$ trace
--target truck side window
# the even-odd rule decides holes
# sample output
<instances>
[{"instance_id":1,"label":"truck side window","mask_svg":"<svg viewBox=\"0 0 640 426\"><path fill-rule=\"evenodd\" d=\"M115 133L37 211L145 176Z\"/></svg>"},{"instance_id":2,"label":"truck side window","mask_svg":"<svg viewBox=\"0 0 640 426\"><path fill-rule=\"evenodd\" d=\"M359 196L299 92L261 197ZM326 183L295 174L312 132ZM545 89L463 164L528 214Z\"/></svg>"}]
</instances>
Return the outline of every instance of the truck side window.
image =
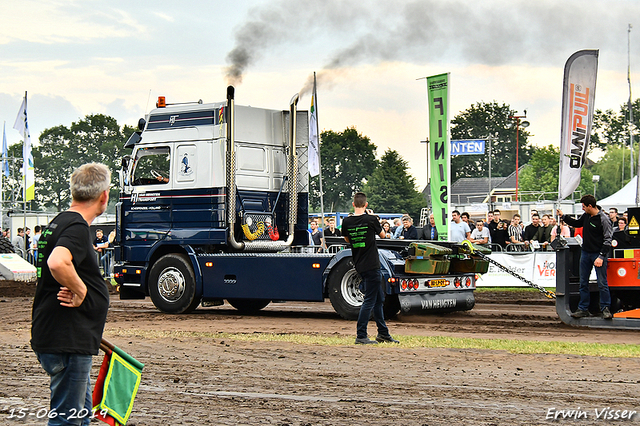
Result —
<instances>
[{"instance_id":1,"label":"truck side window","mask_svg":"<svg viewBox=\"0 0 640 426\"><path fill-rule=\"evenodd\" d=\"M132 175L132 181L133 185L144 185L165 184L169 182L170 176L170 151L169 147L140 148L136 153Z\"/></svg>"}]
</instances>

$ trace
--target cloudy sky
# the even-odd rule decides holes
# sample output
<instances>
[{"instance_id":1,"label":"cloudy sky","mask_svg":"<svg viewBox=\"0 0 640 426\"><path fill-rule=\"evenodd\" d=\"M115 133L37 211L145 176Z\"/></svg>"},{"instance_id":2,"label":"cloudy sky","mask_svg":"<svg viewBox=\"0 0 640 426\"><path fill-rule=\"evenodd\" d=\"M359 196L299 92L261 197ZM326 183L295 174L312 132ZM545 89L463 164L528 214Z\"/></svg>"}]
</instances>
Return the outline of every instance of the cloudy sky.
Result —
<instances>
[{"instance_id":1,"label":"cloudy sky","mask_svg":"<svg viewBox=\"0 0 640 426\"><path fill-rule=\"evenodd\" d=\"M103 113L115 117L121 125L134 125L154 104L158 95L166 96L168 102L224 101L227 83L235 84L237 104L285 110L295 92L304 92L299 108L308 109L310 97L304 94L314 70L319 74L318 107L321 130L341 131L352 125L373 141L380 156L388 147L397 150L408 162L419 186L426 184L425 138L428 131L426 84L422 77L449 72L451 116L480 101L506 103L521 113L526 109L535 145L559 144L563 64L578 49L600 49L596 108L617 110L628 98L627 68L628 28L640 14L640 1L628 0L510 0L420 0L410 1L388 0L339 1L259 0L126 1L118 0L24 0L4 3L0 23L0 121L6 121L9 145L21 139L12 127L24 93L28 90L30 127L35 140L43 129L62 124L67 126L88 114ZM640 79L640 22L631 31L631 82L635 89Z\"/></svg>"}]
</instances>

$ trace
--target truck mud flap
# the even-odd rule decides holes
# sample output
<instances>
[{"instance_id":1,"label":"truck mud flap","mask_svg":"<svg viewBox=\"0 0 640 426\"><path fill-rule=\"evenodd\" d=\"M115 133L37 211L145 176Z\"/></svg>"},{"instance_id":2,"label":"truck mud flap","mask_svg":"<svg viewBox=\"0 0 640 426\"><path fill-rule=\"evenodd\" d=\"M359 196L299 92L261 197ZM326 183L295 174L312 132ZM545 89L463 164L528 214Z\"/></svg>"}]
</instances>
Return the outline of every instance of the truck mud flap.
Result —
<instances>
[{"instance_id":1,"label":"truck mud flap","mask_svg":"<svg viewBox=\"0 0 640 426\"><path fill-rule=\"evenodd\" d=\"M444 312L463 311L472 309L475 304L475 298L472 290L466 291L456 291L437 293L410 293L398 295L402 314L409 315Z\"/></svg>"},{"instance_id":2,"label":"truck mud flap","mask_svg":"<svg viewBox=\"0 0 640 426\"><path fill-rule=\"evenodd\" d=\"M606 320L601 317L595 316L580 318L575 318L571 317L571 313L575 311L579 302L579 289L578 276L580 253L580 246L569 245L568 247L560 248L556 253L556 311L562 322L568 325L579 327L621 329L640 330L640 319L630 318L615 318ZM599 296L597 292L591 291L591 297L592 305L596 306Z\"/></svg>"}]
</instances>

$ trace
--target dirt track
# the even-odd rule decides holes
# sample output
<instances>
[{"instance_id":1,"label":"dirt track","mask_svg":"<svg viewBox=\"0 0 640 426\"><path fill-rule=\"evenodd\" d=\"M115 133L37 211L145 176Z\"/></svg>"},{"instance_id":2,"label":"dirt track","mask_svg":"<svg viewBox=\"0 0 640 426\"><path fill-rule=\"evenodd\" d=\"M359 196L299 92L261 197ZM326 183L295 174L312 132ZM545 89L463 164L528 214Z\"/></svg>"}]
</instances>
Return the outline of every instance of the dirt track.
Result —
<instances>
[{"instance_id":1,"label":"dirt track","mask_svg":"<svg viewBox=\"0 0 640 426\"><path fill-rule=\"evenodd\" d=\"M153 331L189 331L246 333L286 333L354 336L356 324L339 319L328 303L298 303L272 304L257 316L242 316L230 307L201 308L191 315L167 315L159 313L149 301L120 301L114 295L104 336L144 362L143 381L129 425L179 425L351 425L450 425L454 424L509 425L548 424L549 409L584 411L580 424L622 423L595 417L604 408L640 411L637 396L640 392L640 362L636 359L623 359L560 355L515 355L500 351L424 348L406 349L385 345L374 347L346 346L342 347L226 340L182 335L178 338L154 337ZM403 318L388 322L394 336L426 335L639 344L639 332L577 329L561 324L552 305L533 293L478 293L478 304L471 312ZM39 424L32 415L27 423L9 418L12 409L23 408L34 412L48 404L48 380L29 348L30 288L0 284L0 346L2 353L0 360L0 424ZM640 422L640 415L634 414L632 422ZM557 423L575 422L567 418Z\"/></svg>"}]
</instances>

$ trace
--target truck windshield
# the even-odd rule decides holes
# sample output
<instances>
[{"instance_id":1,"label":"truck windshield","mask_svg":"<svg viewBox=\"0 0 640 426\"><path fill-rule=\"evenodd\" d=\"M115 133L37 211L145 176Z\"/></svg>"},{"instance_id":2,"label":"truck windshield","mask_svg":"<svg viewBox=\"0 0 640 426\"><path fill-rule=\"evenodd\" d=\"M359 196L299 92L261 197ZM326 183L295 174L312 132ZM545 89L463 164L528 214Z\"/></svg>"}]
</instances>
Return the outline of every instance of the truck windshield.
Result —
<instances>
[{"instance_id":1,"label":"truck windshield","mask_svg":"<svg viewBox=\"0 0 640 426\"><path fill-rule=\"evenodd\" d=\"M143 185L166 184L170 181L170 151L169 147L156 147L152 148L142 148L137 151L134 160L132 175L132 180L133 185Z\"/></svg>"}]
</instances>

